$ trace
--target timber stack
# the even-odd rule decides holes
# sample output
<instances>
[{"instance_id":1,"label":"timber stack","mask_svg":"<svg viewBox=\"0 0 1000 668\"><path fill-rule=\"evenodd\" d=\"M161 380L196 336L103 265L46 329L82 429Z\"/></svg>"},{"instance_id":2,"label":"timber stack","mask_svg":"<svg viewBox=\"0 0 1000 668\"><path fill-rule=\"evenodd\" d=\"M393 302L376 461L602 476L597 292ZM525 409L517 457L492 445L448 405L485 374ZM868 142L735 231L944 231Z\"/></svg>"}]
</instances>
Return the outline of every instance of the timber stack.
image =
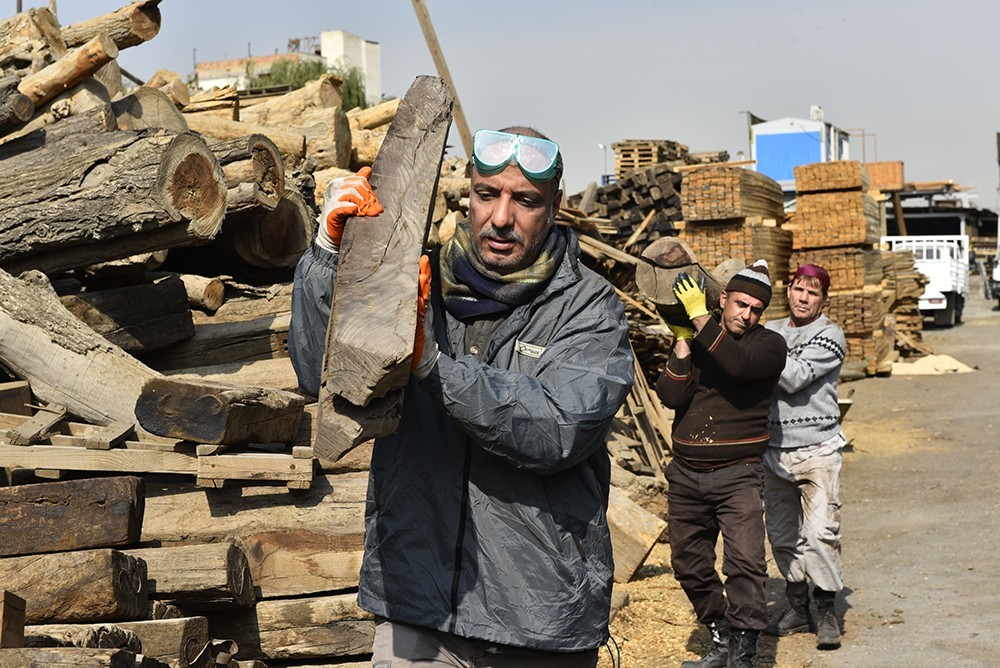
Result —
<instances>
[{"instance_id":1,"label":"timber stack","mask_svg":"<svg viewBox=\"0 0 1000 668\"><path fill-rule=\"evenodd\" d=\"M783 288L783 277L787 276L792 244L792 233L782 228L784 213L780 185L765 175L738 166L710 165L703 167L691 167L684 172L681 201L684 220L678 236L696 252L703 267L710 271L724 262L735 259L748 264L760 258L767 260L774 288L772 299L764 315L765 320L787 316L787 300Z\"/></svg>"},{"instance_id":2,"label":"timber stack","mask_svg":"<svg viewBox=\"0 0 1000 668\"><path fill-rule=\"evenodd\" d=\"M894 332L888 306L895 300L882 286L882 262L878 244L884 229L884 209L880 200L869 189L869 177L863 165L855 161L837 161L802 165L794 168L797 196L796 212L792 221L787 226L793 230L793 252L790 269L792 273L802 263L818 263L831 271L831 287L825 313L844 330L848 344L844 367L844 374L872 375L890 372L894 354Z\"/></svg>"},{"instance_id":3,"label":"timber stack","mask_svg":"<svg viewBox=\"0 0 1000 668\"><path fill-rule=\"evenodd\" d=\"M133 91L124 91L116 54L155 37L160 28L159 0L141 0L78 25L60 26L52 10L37 7L0 22L0 202L6 212L0 238L0 581L0 666L36 665L263 668L334 662L341 667L367 666L375 621L357 606L370 440L333 459L317 456L318 404L300 392L287 352L293 267L311 242L327 183L375 161L402 101L344 111L338 77L329 75L280 96L247 98L230 88L192 93L177 74L162 70ZM665 528L664 480L670 419L645 383L634 390L610 438L615 482L609 514L616 554L616 580L631 579ZM468 162L445 160L429 209L430 243L446 239L469 206Z\"/></svg>"}]
</instances>

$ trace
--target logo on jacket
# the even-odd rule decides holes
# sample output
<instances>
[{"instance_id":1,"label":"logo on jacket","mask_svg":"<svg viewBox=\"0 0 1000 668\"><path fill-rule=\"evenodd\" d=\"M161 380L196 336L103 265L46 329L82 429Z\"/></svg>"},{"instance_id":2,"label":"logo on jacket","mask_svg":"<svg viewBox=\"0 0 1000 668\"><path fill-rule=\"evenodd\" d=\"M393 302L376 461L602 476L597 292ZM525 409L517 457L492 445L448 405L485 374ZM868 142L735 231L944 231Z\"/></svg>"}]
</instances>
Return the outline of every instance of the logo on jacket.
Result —
<instances>
[{"instance_id":1,"label":"logo on jacket","mask_svg":"<svg viewBox=\"0 0 1000 668\"><path fill-rule=\"evenodd\" d=\"M517 340L515 344L516 353L537 359L542 355L546 348L541 346L534 345Z\"/></svg>"}]
</instances>

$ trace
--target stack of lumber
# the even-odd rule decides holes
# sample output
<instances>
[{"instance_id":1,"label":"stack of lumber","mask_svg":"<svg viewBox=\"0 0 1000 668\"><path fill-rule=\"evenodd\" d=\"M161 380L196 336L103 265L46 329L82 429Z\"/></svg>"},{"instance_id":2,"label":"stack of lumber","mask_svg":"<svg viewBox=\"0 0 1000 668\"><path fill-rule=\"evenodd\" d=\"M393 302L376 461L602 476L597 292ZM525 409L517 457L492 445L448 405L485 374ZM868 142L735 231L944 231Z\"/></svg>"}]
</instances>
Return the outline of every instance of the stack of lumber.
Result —
<instances>
[{"instance_id":1,"label":"stack of lumber","mask_svg":"<svg viewBox=\"0 0 1000 668\"><path fill-rule=\"evenodd\" d=\"M681 200L684 221L716 221L752 217L779 220L783 218L784 208L781 188L776 182L765 175L755 171L731 166L710 166L686 171L682 185Z\"/></svg>"},{"instance_id":2,"label":"stack of lumber","mask_svg":"<svg viewBox=\"0 0 1000 668\"><path fill-rule=\"evenodd\" d=\"M794 217L785 227L793 232L793 252L790 263L790 276L801 264L812 263L825 267L831 273L831 287L825 314L844 329L848 344L844 367L845 376L890 373L895 343L891 316L882 283L882 262L877 246L883 228L880 204L869 191L870 181L864 166L854 161L836 161L795 166L797 201Z\"/></svg>"},{"instance_id":3,"label":"stack of lumber","mask_svg":"<svg viewBox=\"0 0 1000 668\"><path fill-rule=\"evenodd\" d=\"M919 310L919 300L929 279L917 270L912 252L882 250L881 255L883 275L882 281L891 323L895 333L895 343L897 352L904 357L934 353L922 340L923 318Z\"/></svg>"},{"instance_id":4,"label":"stack of lumber","mask_svg":"<svg viewBox=\"0 0 1000 668\"><path fill-rule=\"evenodd\" d=\"M688 147L675 141L667 140L622 140L611 144L615 154L615 173L620 181L628 172L661 163L677 161L684 163L688 152Z\"/></svg>"},{"instance_id":5,"label":"stack of lumber","mask_svg":"<svg viewBox=\"0 0 1000 668\"><path fill-rule=\"evenodd\" d=\"M787 316L787 301L783 288L783 278L787 275L792 245L792 234L781 226L784 220L781 189L776 182L762 174L735 166L711 166L685 170L682 185L682 201L684 217L679 236L695 251L704 267L711 268L729 260L750 264L761 258L767 261L774 288L771 302L765 312L763 320Z\"/></svg>"}]
</instances>

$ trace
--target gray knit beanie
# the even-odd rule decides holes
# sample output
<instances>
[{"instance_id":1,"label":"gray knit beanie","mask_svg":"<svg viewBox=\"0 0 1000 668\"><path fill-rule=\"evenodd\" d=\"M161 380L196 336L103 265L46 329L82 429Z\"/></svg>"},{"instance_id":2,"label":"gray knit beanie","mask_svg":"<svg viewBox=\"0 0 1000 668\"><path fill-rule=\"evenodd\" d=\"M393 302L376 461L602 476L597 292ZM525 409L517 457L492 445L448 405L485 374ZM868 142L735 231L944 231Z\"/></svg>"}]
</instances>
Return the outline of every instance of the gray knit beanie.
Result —
<instances>
[{"instance_id":1,"label":"gray knit beanie","mask_svg":"<svg viewBox=\"0 0 1000 668\"><path fill-rule=\"evenodd\" d=\"M766 308L769 304L772 294L772 289L769 274L767 260L759 259L750 266L740 271L731 278L726 288L727 292L741 292L761 300Z\"/></svg>"}]
</instances>

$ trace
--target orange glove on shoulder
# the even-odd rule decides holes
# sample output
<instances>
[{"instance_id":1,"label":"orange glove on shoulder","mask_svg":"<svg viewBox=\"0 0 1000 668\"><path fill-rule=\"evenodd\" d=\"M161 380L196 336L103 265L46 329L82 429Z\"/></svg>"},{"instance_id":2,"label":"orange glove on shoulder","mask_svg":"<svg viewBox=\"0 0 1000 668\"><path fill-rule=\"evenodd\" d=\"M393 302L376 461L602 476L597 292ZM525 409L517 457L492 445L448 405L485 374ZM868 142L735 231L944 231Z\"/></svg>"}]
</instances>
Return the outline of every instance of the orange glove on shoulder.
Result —
<instances>
[{"instance_id":1,"label":"orange glove on shoulder","mask_svg":"<svg viewBox=\"0 0 1000 668\"><path fill-rule=\"evenodd\" d=\"M356 174L331 181L325 193L323 212L321 217L322 225L320 234L321 244L331 250L339 248L343 236L345 224L348 219L357 216L377 216L384 210L369 182L372 172L371 167L361 167Z\"/></svg>"}]
</instances>

